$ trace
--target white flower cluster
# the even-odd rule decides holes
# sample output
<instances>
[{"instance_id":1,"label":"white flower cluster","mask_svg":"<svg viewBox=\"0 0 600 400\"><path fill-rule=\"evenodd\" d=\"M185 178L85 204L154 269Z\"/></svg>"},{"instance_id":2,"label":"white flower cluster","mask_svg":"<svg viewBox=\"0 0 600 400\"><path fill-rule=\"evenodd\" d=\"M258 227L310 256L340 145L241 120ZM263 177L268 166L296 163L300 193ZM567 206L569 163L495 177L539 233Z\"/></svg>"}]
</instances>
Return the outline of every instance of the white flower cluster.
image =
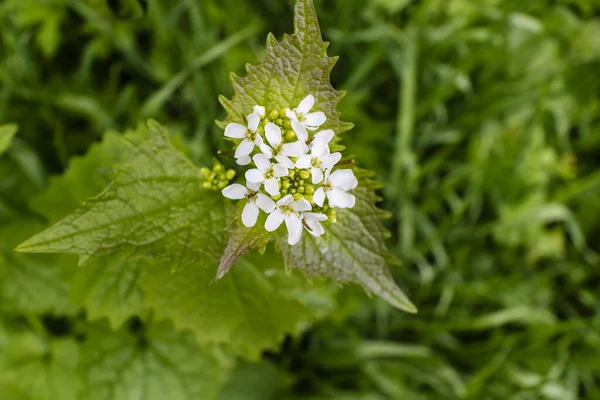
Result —
<instances>
[{"instance_id":1,"label":"white flower cluster","mask_svg":"<svg viewBox=\"0 0 600 400\"><path fill-rule=\"evenodd\" d=\"M238 165L251 165L255 168L245 171L246 185L233 184L221 190L224 196L231 199L247 201L242 213L242 223L248 227L255 226L260 209L268 214L265 224L266 231L276 231L284 221L288 231L288 243L293 246L300 240L304 227L311 235L322 236L325 232L320 222L327 220L335 221L335 208L352 208L355 203L355 196L347 192L357 187L358 182L351 169L339 169L332 171L343 156L338 152L331 153L329 145L336 134L330 129L316 132L327 120L323 112L310 112L315 102L314 96L308 94L295 109L274 110L267 114L263 106L254 106L254 112L246 116L247 126L232 122L225 128L225 136L236 142L237 146L234 156Z\"/></svg>"}]
</instances>

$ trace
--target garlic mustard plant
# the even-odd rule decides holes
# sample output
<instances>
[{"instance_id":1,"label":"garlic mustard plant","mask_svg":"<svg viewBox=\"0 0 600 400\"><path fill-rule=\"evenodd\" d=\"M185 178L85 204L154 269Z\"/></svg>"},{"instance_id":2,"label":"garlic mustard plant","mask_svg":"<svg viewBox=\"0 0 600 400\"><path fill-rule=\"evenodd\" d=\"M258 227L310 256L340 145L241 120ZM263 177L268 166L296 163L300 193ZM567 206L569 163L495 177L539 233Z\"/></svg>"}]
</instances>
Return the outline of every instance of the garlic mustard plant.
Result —
<instances>
[{"instance_id":1,"label":"garlic mustard plant","mask_svg":"<svg viewBox=\"0 0 600 400\"><path fill-rule=\"evenodd\" d=\"M308 94L293 111L289 109L266 111L264 107L256 105L253 113L247 116L248 126L230 122L226 127L225 136L236 141L235 159L239 163L255 167L245 171L246 186L237 183L222 189L223 195L230 199L247 201L242 214L242 222L247 227L255 226L260 208L268 215L265 225L266 231L274 231L285 221L288 233L288 243L293 246L300 240L303 227L314 236L322 236L325 232L320 222L328 221L335 223L335 208L351 208L355 202L353 195L347 192L357 187L358 182L351 169L334 169L343 156L340 152L331 153L330 144L336 133L330 129L314 133L327 120L323 112L310 112L315 106L315 96Z\"/></svg>"}]
</instances>

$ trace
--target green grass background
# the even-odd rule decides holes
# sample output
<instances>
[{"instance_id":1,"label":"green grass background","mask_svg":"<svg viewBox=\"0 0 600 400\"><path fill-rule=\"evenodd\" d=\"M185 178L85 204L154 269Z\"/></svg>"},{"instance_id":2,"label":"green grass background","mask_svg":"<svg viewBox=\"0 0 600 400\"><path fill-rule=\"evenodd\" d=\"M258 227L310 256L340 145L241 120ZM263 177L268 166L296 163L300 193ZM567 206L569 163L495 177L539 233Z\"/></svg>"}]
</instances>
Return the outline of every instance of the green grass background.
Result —
<instances>
[{"instance_id":1,"label":"green grass background","mask_svg":"<svg viewBox=\"0 0 600 400\"><path fill-rule=\"evenodd\" d=\"M365 298L356 287L343 291L345 308L301 337L285 341L280 352L265 354L263 362L238 369L237 381L245 390L224 389L222 399L537 399L600 399L600 155L600 1L588 0L315 0L324 37L331 42L329 54L341 56L331 78L335 87L349 92L340 106L344 119L357 125L343 139L361 166L373 169L384 183L382 207L389 211L390 246L403 263L393 274L421 311L417 316L406 315L378 300ZM244 64L262 59L267 31L279 37L292 30L293 3L286 0L147 0L147 9L137 1L73 0L5 0L0 3L0 123L17 123L19 130L8 157L0 159L0 223L27 210L24 201L44 188L48 177L66 170L71 156L83 153L108 130L122 131L151 116L192 141L191 159L199 165L208 164L222 143L222 131L213 123L225 115L216 97L232 93L228 72L244 73Z\"/></svg>"}]
</instances>

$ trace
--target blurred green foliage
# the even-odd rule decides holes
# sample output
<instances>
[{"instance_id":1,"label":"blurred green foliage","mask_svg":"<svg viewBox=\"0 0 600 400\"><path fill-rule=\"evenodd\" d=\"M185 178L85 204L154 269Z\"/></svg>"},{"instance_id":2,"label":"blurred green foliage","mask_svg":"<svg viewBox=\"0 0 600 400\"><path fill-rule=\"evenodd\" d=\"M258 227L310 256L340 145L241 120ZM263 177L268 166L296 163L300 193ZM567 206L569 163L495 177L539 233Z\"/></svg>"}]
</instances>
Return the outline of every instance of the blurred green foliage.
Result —
<instances>
[{"instance_id":1,"label":"blurred green foliage","mask_svg":"<svg viewBox=\"0 0 600 400\"><path fill-rule=\"evenodd\" d=\"M328 53L341 56L332 76L334 87L349 91L341 106L344 120L355 122L354 130L345 134L345 143L361 166L375 170L384 183L382 206L391 212L392 249L404 264L394 274L421 312L417 316L403 314L378 300L368 299L356 288L344 288L333 307L327 305L326 318L297 338L287 338L278 352L266 353L260 363L240 363L223 388L221 399L524 399L600 399L600 294L598 290L600 241L600 4L595 0L316 0L324 37L332 42ZM74 274L75 260L68 257L38 257L15 255L11 248L38 228L70 211L65 205L28 201L44 192L49 177L67 170L72 156L83 154L108 131L124 131L151 116L187 138L194 163L208 166L222 141L222 132L213 121L225 117L216 97L231 94L229 71L243 74L244 64L262 58L266 32L273 31L277 37L292 30L292 2L279 0L150 0L146 2L90 0L5 0L0 3L0 124L16 123L18 132L2 124L0 131L0 291L0 350L19 339L22 353L0 354L0 389L4 399L29 399L20 386L1 386L15 377L13 363L24 357L44 365L30 368L42 379L67 381L74 366L74 352L99 352L88 343L79 351L74 344L90 329L79 308L70 304L63 277ZM51 344L49 354L60 354L47 364L33 335L42 332ZM53 288L51 299L34 296L46 286ZM11 331L28 332L11 340ZM74 397L75 383L63 398Z\"/></svg>"}]
</instances>

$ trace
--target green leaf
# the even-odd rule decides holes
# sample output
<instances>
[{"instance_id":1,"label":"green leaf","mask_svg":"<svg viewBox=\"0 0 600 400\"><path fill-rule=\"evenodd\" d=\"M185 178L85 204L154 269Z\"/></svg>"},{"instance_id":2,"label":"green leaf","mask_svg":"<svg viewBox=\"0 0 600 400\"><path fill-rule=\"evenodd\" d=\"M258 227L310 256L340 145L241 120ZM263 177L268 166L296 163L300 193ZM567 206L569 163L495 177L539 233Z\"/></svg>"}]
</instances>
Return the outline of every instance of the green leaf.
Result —
<instances>
[{"instance_id":1,"label":"green leaf","mask_svg":"<svg viewBox=\"0 0 600 400\"><path fill-rule=\"evenodd\" d=\"M79 348L75 340L71 338L56 339L43 337L29 331L18 333L8 334L4 343L0 341L0 393L3 399L52 400L76 400L80 385L80 380L77 374L77 368L79 357Z\"/></svg>"},{"instance_id":2,"label":"green leaf","mask_svg":"<svg viewBox=\"0 0 600 400\"><path fill-rule=\"evenodd\" d=\"M101 194L84 203L82 207L47 230L33 237L18 247L17 251L34 252L62 252L79 254L81 264L93 257L119 252L127 256L144 255L167 261L176 267L202 259L212 247L221 244L217 232L223 229L223 201L220 195L202 189L202 180L199 171L192 162L170 144L165 129L155 122L149 121L150 137L147 141L132 141L130 160L124 165L117 167L109 185Z\"/></svg>"},{"instance_id":3,"label":"green leaf","mask_svg":"<svg viewBox=\"0 0 600 400\"><path fill-rule=\"evenodd\" d=\"M168 269L158 265L149 267L148 272L142 277L140 284L143 289L145 305L153 308L156 318L172 320L178 329L190 329L200 344L221 343L228 345L234 353L256 360L263 349L275 349L285 334L295 333L303 326L315 318L309 309L297 301L283 296L266 272L268 268L276 268L271 257L267 258L260 255L247 254L240 259L235 269L230 272L225 279L216 282L209 286L214 276L214 264L195 264L171 275Z\"/></svg>"},{"instance_id":4,"label":"green leaf","mask_svg":"<svg viewBox=\"0 0 600 400\"><path fill-rule=\"evenodd\" d=\"M198 347L191 335L174 332L172 328L164 324L150 324L133 333L128 331L114 332L96 326L91 330L82 348L82 360L81 367L85 391L83 398L87 400L128 400L136 398L147 400L157 400L174 399L181 400L214 399L228 375L231 367L231 360L216 349Z\"/></svg>"},{"instance_id":5,"label":"green leaf","mask_svg":"<svg viewBox=\"0 0 600 400\"><path fill-rule=\"evenodd\" d=\"M10 146L12 142L13 137L14 137L18 130L17 125L11 124L0 125L0 155L7 151Z\"/></svg>"},{"instance_id":6,"label":"green leaf","mask_svg":"<svg viewBox=\"0 0 600 400\"><path fill-rule=\"evenodd\" d=\"M117 256L101 257L91 262L79 269L71 284L71 294L74 302L83 306L87 312L87 318L92 321L106 317L114 330L118 329L131 317L142 313L142 293L137 284L147 261L141 258L129 261L122 260Z\"/></svg>"},{"instance_id":7,"label":"green leaf","mask_svg":"<svg viewBox=\"0 0 600 400\"><path fill-rule=\"evenodd\" d=\"M388 267L389 262L393 260L385 245L386 232L381 223L382 213L375 205L377 198L372 184L367 179L361 179L358 188L352 192L356 197L356 206L351 209L337 209L337 223L324 224L326 232L323 237L316 237L304 233L300 242L294 246L289 246L286 241L281 239L277 242L288 268L298 268L310 276L327 276L339 282L351 282L361 285L367 292L375 294L399 309L413 313L418 311L395 282Z\"/></svg>"},{"instance_id":8,"label":"green leaf","mask_svg":"<svg viewBox=\"0 0 600 400\"><path fill-rule=\"evenodd\" d=\"M330 83L330 73L338 57L328 57L326 50L329 44L323 41L314 6L312 0L297 0L295 10L295 34L285 36L279 43L271 33L267 39L267 49L265 59L256 65L247 65L247 76L243 77L232 75L234 94L231 100L221 96L219 100L228 113L227 119L219 124L223 128L230 122L244 123L244 116L252 112L253 105L261 105L269 109L295 108L303 98L313 93L317 105L314 110L323 111L327 116L327 121L321 129L332 129L338 134L351 129L353 125L349 123L340 121L336 106L346 92L334 90Z\"/></svg>"},{"instance_id":9,"label":"green leaf","mask_svg":"<svg viewBox=\"0 0 600 400\"><path fill-rule=\"evenodd\" d=\"M69 282L76 269L75 259L71 256L57 255L18 254L13 251L15 245L42 227L40 223L24 220L17 222L6 224L0 227L0 309L9 309L15 311L27 313L52 313L56 315L73 313L77 310L70 297Z\"/></svg>"}]
</instances>

